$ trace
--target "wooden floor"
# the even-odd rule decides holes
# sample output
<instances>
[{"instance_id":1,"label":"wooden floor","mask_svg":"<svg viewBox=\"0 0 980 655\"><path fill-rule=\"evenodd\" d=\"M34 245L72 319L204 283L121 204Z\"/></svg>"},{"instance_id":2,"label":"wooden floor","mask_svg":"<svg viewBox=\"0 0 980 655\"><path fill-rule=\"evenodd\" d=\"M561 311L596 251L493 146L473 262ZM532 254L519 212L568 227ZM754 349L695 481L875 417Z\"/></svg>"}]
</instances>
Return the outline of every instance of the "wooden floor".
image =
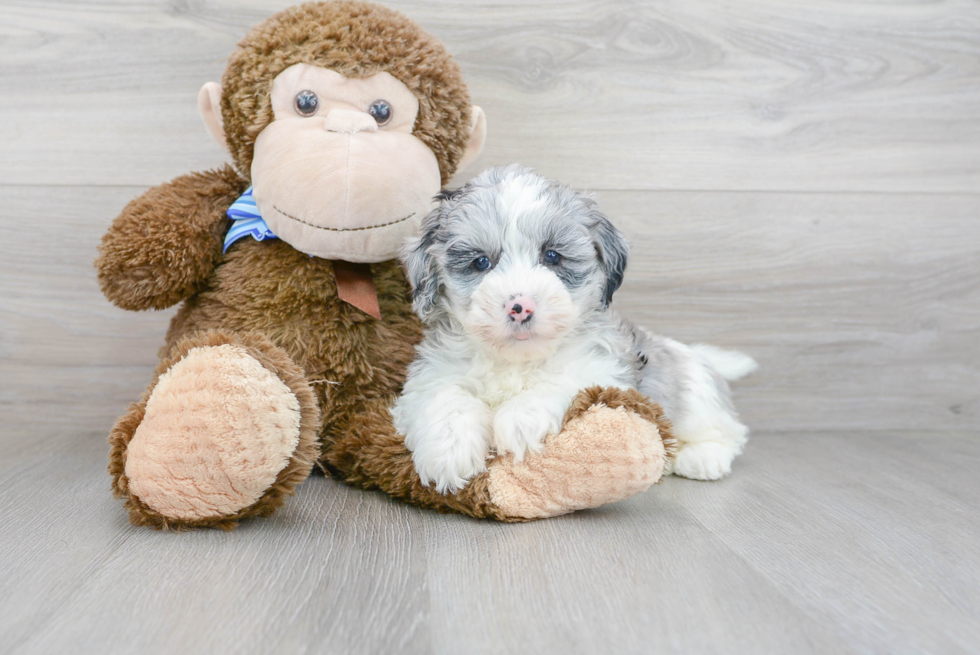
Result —
<instances>
[{"instance_id":1,"label":"wooden floor","mask_svg":"<svg viewBox=\"0 0 980 655\"><path fill-rule=\"evenodd\" d=\"M91 265L100 235L126 202L150 185L225 161L196 116L196 90L221 75L226 57L248 27L288 2L172 0L0 0L0 653L512 653L980 653L980 164L980 6L974 0L662 2L555 0L530 2L390 1L444 40L463 66L474 101L486 109L491 133L485 153L457 182L490 165L520 161L595 194L633 243L633 258L616 306L630 317L669 336L746 350L760 361L761 370L737 386L736 402L754 433L731 478L712 484L672 478L641 496L597 510L532 524L502 525L425 512L321 478L310 479L279 515L232 532L161 533L132 527L109 491L105 437L113 421L148 383L171 311L135 315L113 308L100 296Z\"/></svg>"},{"instance_id":2,"label":"wooden floor","mask_svg":"<svg viewBox=\"0 0 980 655\"><path fill-rule=\"evenodd\" d=\"M4 653L304 653L663 653L974 653L980 644L980 530L978 526L980 444L975 436L845 433L759 434L732 477L715 484L671 478L643 495L600 509L531 524L504 525L423 511L319 477L308 480L287 507L271 520L251 522L235 532L160 533L132 527L107 492L102 435L61 429L4 459L0 476L3 540L0 544L0 628Z\"/></svg>"}]
</instances>

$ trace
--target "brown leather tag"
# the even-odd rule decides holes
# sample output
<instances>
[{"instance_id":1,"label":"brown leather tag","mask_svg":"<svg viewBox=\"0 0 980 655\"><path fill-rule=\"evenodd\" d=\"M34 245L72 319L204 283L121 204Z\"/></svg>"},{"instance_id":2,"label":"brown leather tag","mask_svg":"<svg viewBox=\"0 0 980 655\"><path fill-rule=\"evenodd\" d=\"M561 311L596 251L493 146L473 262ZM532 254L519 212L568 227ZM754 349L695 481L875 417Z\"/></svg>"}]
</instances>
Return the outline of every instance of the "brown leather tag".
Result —
<instances>
[{"instance_id":1,"label":"brown leather tag","mask_svg":"<svg viewBox=\"0 0 980 655\"><path fill-rule=\"evenodd\" d=\"M340 260L334 260L333 265L339 298L375 318L380 320L381 316L379 302L372 274L368 264L353 263Z\"/></svg>"}]
</instances>

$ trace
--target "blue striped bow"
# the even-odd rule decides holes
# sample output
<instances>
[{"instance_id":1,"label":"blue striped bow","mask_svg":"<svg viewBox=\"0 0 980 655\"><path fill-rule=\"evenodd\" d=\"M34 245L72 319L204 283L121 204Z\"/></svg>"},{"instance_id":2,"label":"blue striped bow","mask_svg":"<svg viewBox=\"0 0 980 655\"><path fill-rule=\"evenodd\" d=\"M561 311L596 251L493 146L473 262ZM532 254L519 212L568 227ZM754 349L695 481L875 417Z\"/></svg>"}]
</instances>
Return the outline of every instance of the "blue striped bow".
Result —
<instances>
[{"instance_id":1,"label":"blue striped bow","mask_svg":"<svg viewBox=\"0 0 980 655\"><path fill-rule=\"evenodd\" d=\"M233 223L224 240L223 252L227 252L230 245L236 241L246 236L250 236L259 241L266 239L274 239L278 238L270 229L261 216L253 197L253 188L250 186L230 207L226 213Z\"/></svg>"}]
</instances>

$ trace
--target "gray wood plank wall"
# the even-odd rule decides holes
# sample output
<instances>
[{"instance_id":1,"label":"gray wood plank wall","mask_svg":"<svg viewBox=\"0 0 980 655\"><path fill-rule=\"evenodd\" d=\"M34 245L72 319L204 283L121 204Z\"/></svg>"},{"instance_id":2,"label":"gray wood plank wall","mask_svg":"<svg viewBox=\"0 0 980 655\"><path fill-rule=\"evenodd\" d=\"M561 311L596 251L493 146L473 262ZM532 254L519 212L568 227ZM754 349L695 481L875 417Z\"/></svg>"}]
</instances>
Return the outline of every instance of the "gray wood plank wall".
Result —
<instances>
[{"instance_id":1,"label":"gray wood plank wall","mask_svg":"<svg viewBox=\"0 0 980 655\"><path fill-rule=\"evenodd\" d=\"M602 205L630 236L634 247L629 276L617 303L622 312L672 337L743 349L760 359L761 370L737 388L746 422L756 431L797 429L970 430L980 424L980 11L974 1L940 2L492 2L392 2L445 41L464 67L474 99L489 115L490 135L484 155L455 182L490 165L519 161L584 189L596 190ZM202 82L220 79L226 57L246 29L287 2L45 2L6 0L0 4L0 180L4 237L0 242L0 402L6 414L34 422L36 408L59 404L43 421L86 421L102 429L147 380L169 313L135 315L112 309L97 292L91 265L99 236L121 207L142 189L191 170L219 166L226 158L202 128L194 100Z\"/></svg>"}]
</instances>

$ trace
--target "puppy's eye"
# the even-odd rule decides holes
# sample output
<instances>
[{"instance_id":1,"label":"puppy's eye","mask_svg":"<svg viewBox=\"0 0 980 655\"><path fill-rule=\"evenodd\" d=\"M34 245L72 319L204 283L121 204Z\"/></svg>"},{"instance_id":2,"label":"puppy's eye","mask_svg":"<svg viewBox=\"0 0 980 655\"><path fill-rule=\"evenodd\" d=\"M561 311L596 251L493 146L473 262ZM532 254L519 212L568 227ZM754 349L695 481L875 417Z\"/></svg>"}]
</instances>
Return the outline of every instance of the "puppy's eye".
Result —
<instances>
[{"instance_id":1,"label":"puppy's eye","mask_svg":"<svg viewBox=\"0 0 980 655\"><path fill-rule=\"evenodd\" d=\"M391 106L387 101L379 99L373 102L368 108L368 112L375 120L379 126L388 122L391 118L393 112Z\"/></svg>"},{"instance_id":2,"label":"puppy's eye","mask_svg":"<svg viewBox=\"0 0 980 655\"><path fill-rule=\"evenodd\" d=\"M318 96L313 91L307 90L303 90L296 95L294 102L295 109L300 115L308 117L315 114L319 106Z\"/></svg>"},{"instance_id":3,"label":"puppy's eye","mask_svg":"<svg viewBox=\"0 0 980 655\"><path fill-rule=\"evenodd\" d=\"M544 254L544 261L551 265L556 265L560 264L562 260L562 256L554 250L547 250Z\"/></svg>"},{"instance_id":4,"label":"puppy's eye","mask_svg":"<svg viewBox=\"0 0 980 655\"><path fill-rule=\"evenodd\" d=\"M490 259L486 256L482 256L473 261L473 265L474 269L480 272L484 272L490 269L493 265Z\"/></svg>"}]
</instances>

